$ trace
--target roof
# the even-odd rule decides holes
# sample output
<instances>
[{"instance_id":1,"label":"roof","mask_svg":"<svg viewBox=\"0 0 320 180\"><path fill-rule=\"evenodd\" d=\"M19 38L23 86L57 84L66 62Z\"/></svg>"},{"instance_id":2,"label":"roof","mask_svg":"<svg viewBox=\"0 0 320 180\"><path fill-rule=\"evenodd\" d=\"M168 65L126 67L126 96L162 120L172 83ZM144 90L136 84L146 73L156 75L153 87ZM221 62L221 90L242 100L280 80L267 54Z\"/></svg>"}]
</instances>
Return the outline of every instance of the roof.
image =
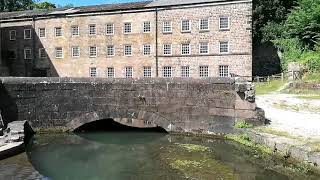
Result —
<instances>
[{"instance_id":1,"label":"roof","mask_svg":"<svg viewBox=\"0 0 320 180\"><path fill-rule=\"evenodd\" d=\"M179 5L193 4L204 3L217 2L238 1L236 0L155 0L151 1L147 0L145 1L135 2L129 3L107 4L102 5L86 6L71 8L60 8L45 10L38 9L25 11L8 12L4 12L0 13L0 20L17 19L30 18L35 16L37 17L56 16L58 15L75 14L93 13L98 12L109 12L127 10L132 10L152 8L157 7L161 7Z\"/></svg>"}]
</instances>

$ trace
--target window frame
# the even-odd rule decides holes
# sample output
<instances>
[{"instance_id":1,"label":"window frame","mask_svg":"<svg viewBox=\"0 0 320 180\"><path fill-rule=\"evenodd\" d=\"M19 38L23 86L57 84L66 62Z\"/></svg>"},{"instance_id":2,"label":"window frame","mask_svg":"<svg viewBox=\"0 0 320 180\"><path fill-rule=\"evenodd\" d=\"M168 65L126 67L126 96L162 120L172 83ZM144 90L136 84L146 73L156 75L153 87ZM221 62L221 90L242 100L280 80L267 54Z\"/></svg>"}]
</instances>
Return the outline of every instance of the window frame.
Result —
<instances>
[{"instance_id":1,"label":"window frame","mask_svg":"<svg viewBox=\"0 0 320 180\"><path fill-rule=\"evenodd\" d=\"M10 30L9 33L9 40L11 41L15 41L16 40L16 36L17 34L16 30ZM14 38L12 38L12 32L14 32Z\"/></svg>"},{"instance_id":2,"label":"window frame","mask_svg":"<svg viewBox=\"0 0 320 180\"><path fill-rule=\"evenodd\" d=\"M32 49L29 47L25 47L24 50L24 60L31 60L32 58ZM29 53L30 57L27 57L27 51L29 51Z\"/></svg>"},{"instance_id":3,"label":"window frame","mask_svg":"<svg viewBox=\"0 0 320 180\"><path fill-rule=\"evenodd\" d=\"M190 43L186 44L188 43L183 43L180 45L181 55L184 56L191 55L191 44ZM188 54L184 54L183 51L183 47L184 45L188 45L188 52L189 50Z\"/></svg>"},{"instance_id":4,"label":"window frame","mask_svg":"<svg viewBox=\"0 0 320 180\"><path fill-rule=\"evenodd\" d=\"M92 58L97 58L98 54L98 47L96 46L89 46L89 57ZM95 48L95 55L92 55L91 52L91 48Z\"/></svg>"},{"instance_id":5,"label":"window frame","mask_svg":"<svg viewBox=\"0 0 320 180\"><path fill-rule=\"evenodd\" d=\"M94 78L98 77L98 71L97 67L89 67L89 77ZM94 68L94 74L93 76L93 71L92 71Z\"/></svg>"},{"instance_id":6,"label":"window frame","mask_svg":"<svg viewBox=\"0 0 320 180\"><path fill-rule=\"evenodd\" d=\"M203 19L199 19L199 31L202 32L210 31L210 23L209 18L201 18ZM202 20L207 20L207 29L202 29L201 26L202 28L201 24Z\"/></svg>"},{"instance_id":7,"label":"window frame","mask_svg":"<svg viewBox=\"0 0 320 180\"><path fill-rule=\"evenodd\" d=\"M106 29L106 35L109 36L114 35L114 23L107 23L105 27ZM112 33L108 33L108 26L111 25L112 27L111 31L112 29Z\"/></svg>"},{"instance_id":8,"label":"window frame","mask_svg":"<svg viewBox=\"0 0 320 180\"><path fill-rule=\"evenodd\" d=\"M209 51L210 47L209 42L203 41L204 42L199 42L199 54L202 55L207 55L211 52ZM202 48L201 50L202 44L203 44L206 43L207 45L207 52L205 53L201 52Z\"/></svg>"},{"instance_id":9,"label":"window frame","mask_svg":"<svg viewBox=\"0 0 320 180\"><path fill-rule=\"evenodd\" d=\"M107 67L107 69L106 74L107 78L115 78L115 68L113 67ZM110 75L109 69L110 70L111 70L112 68L112 77L108 75Z\"/></svg>"},{"instance_id":10,"label":"window frame","mask_svg":"<svg viewBox=\"0 0 320 180\"><path fill-rule=\"evenodd\" d=\"M184 78L190 78L190 66L181 66L181 77ZM187 69L184 69L185 68Z\"/></svg>"},{"instance_id":11,"label":"window frame","mask_svg":"<svg viewBox=\"0 0 320 180\"><path fill-rule=\"evenodd\" d=\"M172 78L173 76L172 77L173 73L172 75L173 71L173 70L172 66L163 66L162 69L162 77L165 78ZM166 76L169 75L171 76Z\"/></svg>"},{"instance_id":12,"label":"window frame","mask_svg":"<svg viewBox=\"0 0 320 180\"><path fill-rule=\"evenodd\" d=\"M38 33L40 38L46 38L46 28L38 28ZM40 36L42 35L42 30L44 30L43 34L44 32L44 36Z\"/></svg>"},{"instance_id":13,"label":"window frame","mask_svg":"<svg viewBox=\"0 0 320 180\"><path fill-rule=\"evenodd\" d=\"M55 48L55 58L58 59L63 59L64 56L63 51L63 47L56 47ZM59 48L60 49L61 48L61 57L58 57L57 54L58 51L56 50Z\"/></svg>"},{"instance_id":14,"label":"window frame","mask_svg":"<svg viewBox=\"0 0 320 180\"><path fill-rule=\"evenodd\" d=\"M80 36L80 27L78 25L75 25L71 26L71 35L72 37L76 37ZM76 30L77 34L74 34L74 28L78 29L77 30L77 32Z\"/></svg>"},{"instance_id":15,"label":"window frame","mask_svg":"<svg viewBox=\"0 0 320 180\"><path fill-rule=\"evenodd\" d=\"M129 56L129 57L133 55L133 50L132 45L128 44L126 45L124 45L124 56ZM130 54L127 54L127 47L130 47Z\"/></svg>"},{"instance_id":16,"label":"window frame","mask_svg":"<svg viewBox=\"0 0 320 180\"><path fill-rule=\"evenodd\" d=\"M24 29L24 39L27 40L32 39L32 29ZM29 36L31 37L27 37L27 35L26 31L29 31Z\"/></svg>"},{"instance_id":17,"label":"window frame","mask_svg":"<svg viewBox=\"0 0 320 180\"><path fill-rule=\"evenodd\" d=\"M229 41L219 41L219 53L222 54L229 54L230 52L230 45ZM221 49L221 43L227 43L227 52L222 52Z\"/></svg>"},{"instance_id":18,"label":"window frame","mask_svg":"<svg viewBox=\"0 0 320 180\"><path fill-rule=\"evenodd\" d=\"M208 78L210 75L209 66L207 65L200 65L199 68L199 77L202 78ZM202 71L205 70L207 71ZM206 69L203 69L204 68ZM204 76L205 75L207 76Z\"/></svg>"},{"instance_id":19,"label":"window frame","mask_svg":"<svg viewBox=\"0 0 320 180\"><path fill-rule=\"evenodd\" d=\"M54 33L55 37L63 37L63 28L61 27L54 27ZM57 36L57 31L58 33L57 29L60 29L60 33L62 34L58 35Z\"/></svg>"},{"instance_id":20,"label":"window frame","mask_svg":"<svg viewBox=\"0 0 320 180\"><path fill-rule=\"evenodd\" d=\"M47 59L46 51L45 48L39 48L39 59ZM44 56L42 56L42 51L44 51Z\"/></svg>"},{"instance_id":21,"label":"window frame","mask_svg":"<svg viewBox=\"0 0 320 180\"><path fill-rule=\"evenodd\" d=\"M108 45L107 48L107 55L108 57L112 57L115 56L115 49L114 45ZM110 56L109 52L109 49L111 46L112 50L112 54Z\"/></svg>"},{"instance_id":22,"label":"window frame","mask_svg":"<svg viewBox=\"0 0 320 180\"><path fill-rule=\"evenodd\" d=\"M97 25L95 24L89 24L88 27L89 32L88 35L91 36L96 36L97 34ZM92 29L90 28L94 27L94 34L90 33L93 31L91 31Z\"/></svg>"},{"instance_id":23,"label":"window frame","mask_svg":"<svg viewBox=\"0 0 320 180\"><path fill-rule=\"evenodd\" d=\"M172 21L163 21L162 25L163 27L162 28L163 34L167 34L172 33L173 30L172 25ZM165 27L165 23L169 23L170 29L170 31L165 31L166 25Z\"/></svg>"},{"instance_id":24,"label":"window frame","mask_svg":"<svg viewBox=\"0 0 320 180\"><path fill-rule=\"evenodd\" d=\"M181 32L183 33L187 33L191 32L191 20L185 20L181 20ZM183 23L186 21L188 22L188 30L184 30L183 28L184 28L183 24L184 25Z\"/></svg>"},{"instance_id":25,"label":"window frame","mask_svg":"<svg viewBox=\"0 0 320 180\"><path fill-rule=\"evenodd\" d=\"M230 17L228 16L220 16L219 19L219 30L230 30ZM221 29L221 19L223 18L227 18L228 23L228 27L222 27Z\"/></svg>"},{"instance_id":26,"label":"window frame","mask_svg":"<svg viewBox=\"0 0 320 180\"><path fill-rule=\"evenodd\" d=\"M147 44L143 45L143 55L146 56L150 56L151 54L151 45L150 44ZM148 53L146 53L147 51L146 52L147 47L146 49L147 45L149 48L148 47L149 51Z\"/></svg>"},{"instance_id":27,"label":"window frame","mask_svg":"<svg viewBox=\"0 0 320 180\"><path fill-rule=\"evenodd\" d=\"M124 34L131 34L132 32L132 22L124 22L123 31ZM127 26L125 25L130 24L130 32L126 32L126 28Z\"/></svg>"},{"instance_id":28,"label":"window frame","mask_svg":"<svg viewBox=\"0 0 320 180\"><path fill-rule=\"evenodd\" d=\"M144 21L143 24L143 33L151 33L151 21ZM149 23L149 29L148 30L150 31L146 31L146 23Z\"/></svg>"},{"instance_id":29,"label":"window frame","mask_svg":"<svg viewBox=\"0 0 320 180\"><path fill-rule=\"evenodd\" d=\"M71 54L72 58L80 58L81 54L81 51L79 46L75 46L71 47ZM79 51L77 56L74 56L74 51L75 53L74 49L77 48L78 50Z\"/></svg>"},{"instance_id":30,"label":"window frame","mask_svg":"<svg viewBox=\"0 0 320 180\"><path fill-rule=\"evenodd\" d=\"M172 44L163 44L163 55L166 56L171 56L173 54L172 51ZM165 52L165 46L168 45L170 46L170 54L165 54L166 50Z\"/></svg>"},{"instance_id":31,"label":"window frame","mask_svg":"<svg viewBox=\"0 0 320 180\"><path fill-rule=\"evenodd\" d=\"M228 65L219 65L219 77L230 77L230 66ZM225 76L226 73L224 68L227 67L227 76ZM221 70L222 67L223 73Z\"/></svg>"},{"instance_id":32,"label":"window frame","mask_svg":"<svg viewBox=\"0 0 320 180\"><path fill-rule=\"evenodd\" d=\"M125 78L133 78L134 77L133 74L133 67L131 66L126 66L125 69ZM127 76L129 71L128 72L129 68L131 71L131 76Z\"/></svg>"}]
</instances>

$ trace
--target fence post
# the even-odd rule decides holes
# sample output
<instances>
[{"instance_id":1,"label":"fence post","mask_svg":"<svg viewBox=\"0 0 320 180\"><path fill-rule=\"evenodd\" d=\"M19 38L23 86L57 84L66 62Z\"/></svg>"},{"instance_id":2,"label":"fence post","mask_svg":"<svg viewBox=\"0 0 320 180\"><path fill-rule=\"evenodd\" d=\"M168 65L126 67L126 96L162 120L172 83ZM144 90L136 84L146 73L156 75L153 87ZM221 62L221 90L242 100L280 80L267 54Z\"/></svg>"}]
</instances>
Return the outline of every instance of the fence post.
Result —
<instances>
[{"instance_id":1,"label":"fence post","mask_svg":"<svg viewBox=\"0 0 320 180\"><path fill-rule=\"evenodd\" d=\"M284 79L284 73L282 71L281 76L281 80L283 83Z\"/></svg>"},{"instance_id":2,"label":"fence post","mask_svg":"<svg viewBox=\"0 0 320 180\"><path fill-rule=\"evenodd\" d=\"M267 82L270 82L270 76L267 77Z\"/></svg>"}]
</instances>

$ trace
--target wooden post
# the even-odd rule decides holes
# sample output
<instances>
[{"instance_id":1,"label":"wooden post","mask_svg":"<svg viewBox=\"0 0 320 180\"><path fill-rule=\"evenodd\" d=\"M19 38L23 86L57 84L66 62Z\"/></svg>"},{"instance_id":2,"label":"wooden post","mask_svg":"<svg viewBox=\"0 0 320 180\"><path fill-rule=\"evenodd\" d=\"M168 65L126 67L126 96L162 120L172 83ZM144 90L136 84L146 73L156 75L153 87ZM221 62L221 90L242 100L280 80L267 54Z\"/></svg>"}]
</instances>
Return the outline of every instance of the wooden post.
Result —
<instances>
[{"instance_id":1,"label":"wooden post","mask_svg":"<svg viewBox=\"0 0 320 180\"><path fill-rule=\"evenodd\" d=\"M284 73L282 71L281 76L281 80L283 83L284 79Z\"/></svg>"}]
</instances>

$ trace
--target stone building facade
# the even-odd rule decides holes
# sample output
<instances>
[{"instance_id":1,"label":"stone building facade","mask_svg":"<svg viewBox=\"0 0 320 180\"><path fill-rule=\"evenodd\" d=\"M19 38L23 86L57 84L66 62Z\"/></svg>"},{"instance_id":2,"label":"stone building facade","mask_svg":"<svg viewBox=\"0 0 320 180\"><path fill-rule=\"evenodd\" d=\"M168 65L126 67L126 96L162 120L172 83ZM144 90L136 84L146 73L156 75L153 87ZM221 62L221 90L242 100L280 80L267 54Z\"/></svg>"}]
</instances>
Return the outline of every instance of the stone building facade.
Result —
<instances>
[{"instance_id":1,"label":"stone building facade","mask_svg":"<svg viewBox=\"0 0 320 180\"><path fill-rule=\"evenodd\" d=\"M1 45L2 61L9 69L11 76L48 76L71 77L111 77L120 78L161 77L190 77L195 78L206 77L229 76L235 74L242 76L252 76L252 37L251 26L252 0L157 0L131 3L82 7L69 9L59 9L44 11L40 10L8 13L1 13Z\"/></svg>"}]
</instances>

